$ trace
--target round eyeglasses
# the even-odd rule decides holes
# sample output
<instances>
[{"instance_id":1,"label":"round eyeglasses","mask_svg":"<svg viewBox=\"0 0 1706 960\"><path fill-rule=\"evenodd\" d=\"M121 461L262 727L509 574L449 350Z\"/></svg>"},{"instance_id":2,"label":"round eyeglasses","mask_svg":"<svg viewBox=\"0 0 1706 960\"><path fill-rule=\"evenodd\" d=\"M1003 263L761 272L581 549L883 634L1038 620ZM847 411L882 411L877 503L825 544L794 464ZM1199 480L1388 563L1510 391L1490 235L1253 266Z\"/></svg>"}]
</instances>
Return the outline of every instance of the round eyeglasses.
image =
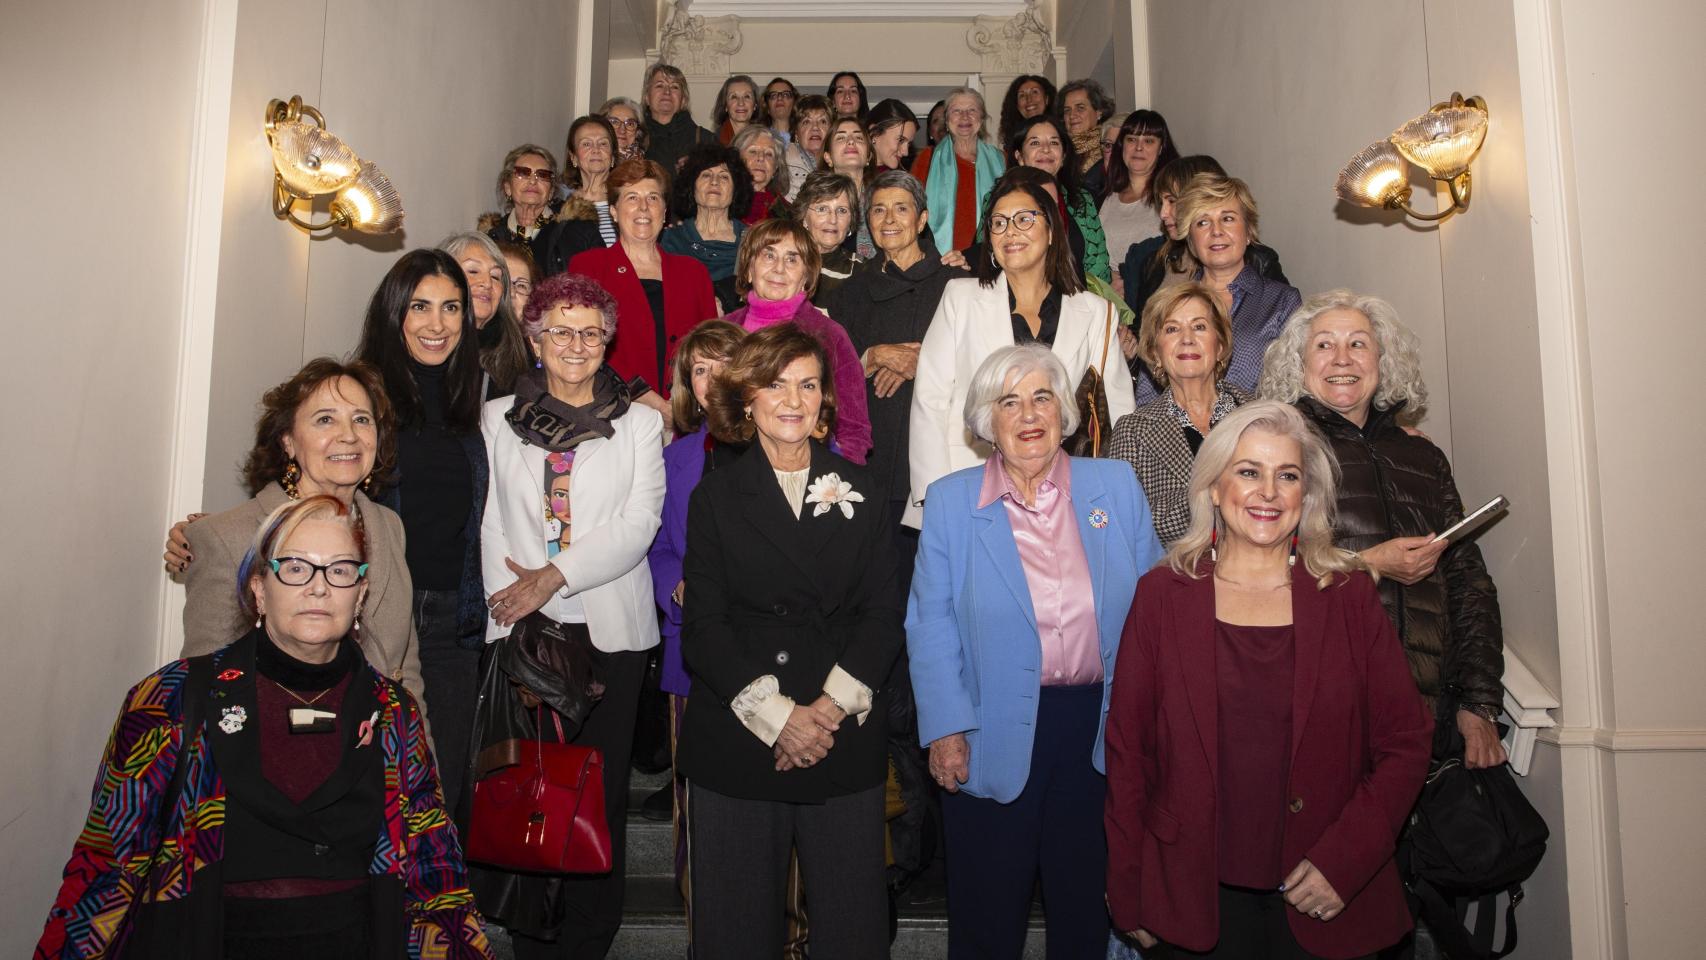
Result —
<instances>
[{"instance_id":1,"label":"round eyeglasses","mask_svg":"<svg viewBox=\"0 0 1706 960\"><path fill-rule=\"evenodd\" d=\"M1032 210L1021 210L1010 216L995 214L990 217L988 225L991 234L1000 234L1005 232L1010 224L1021 232L1029 232L1043 215L1042 211Z\"/></svg>"},{"instance_id":2,"label":"round eyeglasses","mask_svg":"<svg viewBox=\"0 0 1706 960\"><path fill-rule=\"evenodd\" d=\"M282 583L289 586L303 586L308 584L316 573L321 573L329 586L340 588L354 587L365 575L370 565L349 560L342 560L322 565L300 558L287 556L272 559L269 564L276 578Z\"/></svg>"},{"instance_id":3,"label":"round eyeglasses","mask_svg":"<svg viewBox=\"0 0 1706 960\"><path fill-rule=\"evenodd\" d=\"M553 326L542 331L559 347L567 347L577 339L588 349L597 349L606 343L606 333L600 328L592 327L577 329L561 326Z\"/></svg>"}]
</instances>

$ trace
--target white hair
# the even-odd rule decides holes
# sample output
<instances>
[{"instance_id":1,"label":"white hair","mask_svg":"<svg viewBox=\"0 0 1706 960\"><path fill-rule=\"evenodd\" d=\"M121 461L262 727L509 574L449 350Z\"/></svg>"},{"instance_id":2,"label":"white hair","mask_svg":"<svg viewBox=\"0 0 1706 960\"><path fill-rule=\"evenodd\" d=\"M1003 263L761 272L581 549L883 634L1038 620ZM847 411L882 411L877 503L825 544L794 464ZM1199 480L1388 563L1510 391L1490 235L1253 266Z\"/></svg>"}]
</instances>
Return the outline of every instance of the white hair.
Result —
<instances>
[{"instance_id":1,"label":"white hair","mask_svg":"<svg viewBox=\"0 0 1706 960\"><path fill-rule=\"evenodd\" d=\"M1266 349L1258 393L1263 398L1292 403L1307 393L1304 382L1304 353L1308 345L1311 325L1321 314L1334 309L1350 309L1367 316L1378 346L1378 384L1371 404L1384 411L1401 402L1407 403L1405 418L1418 417L1427 405L1427 389L1423 379L1418 337L1400 320L1394 306L1383 299L1340 288L1309 297L1291 314L1278 336Z\"/></svg>"},{"instance_id":2,"label":"white hair","mask_svg":"<svg viewBox=\"0 0 1706 960\"><path fill-rule=\"evenodd\" d=\"M1078 428L1079 416L1073 386L1066 368L1050 348L1038 342L1000 348L987 357L972 376L965 402L964 419L966 426L979 438L993 445L995 441L993 427L993 407L1010 390L1010 385L1035 372L1046 373L1060 412L1062 436L1069 436Z\"/></svg>"}]
</instances>

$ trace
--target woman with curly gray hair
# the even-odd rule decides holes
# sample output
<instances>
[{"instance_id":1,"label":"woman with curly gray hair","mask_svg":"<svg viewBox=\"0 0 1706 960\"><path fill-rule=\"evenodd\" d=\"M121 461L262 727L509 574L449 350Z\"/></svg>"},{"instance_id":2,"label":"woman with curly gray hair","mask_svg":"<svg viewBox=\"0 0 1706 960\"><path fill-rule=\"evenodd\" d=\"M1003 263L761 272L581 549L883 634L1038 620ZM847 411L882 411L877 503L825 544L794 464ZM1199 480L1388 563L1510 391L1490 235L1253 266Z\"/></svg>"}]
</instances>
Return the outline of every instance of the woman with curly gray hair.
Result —
<instances>
[{"instance_id":1,"label":"woman with curly gray hair","mask_svg":"<svg viewBox=\"0 0 1706 960\"><path fill-rule=\"evenodd\" d=\"M1427 400L1417 340L1387 301L1341 288L1311 297L1294 312L1266 353L1259 395L1295 405L1329 438L1343 471L1334 526L1336 544L1358 553L1380 576L1380 595L1403 643L1419 690L1436 712L1456 708L1450 718L1465 741L1465 763L1472 768L1495 766L1507 758L1493 724L1503 701L1502 626L1496 592L1476 543L1435 541L1435 535L1464 517L1463 505L1446 455L1426 437L1404 427L1418 418Z\"/></svg>"}]
</instances>

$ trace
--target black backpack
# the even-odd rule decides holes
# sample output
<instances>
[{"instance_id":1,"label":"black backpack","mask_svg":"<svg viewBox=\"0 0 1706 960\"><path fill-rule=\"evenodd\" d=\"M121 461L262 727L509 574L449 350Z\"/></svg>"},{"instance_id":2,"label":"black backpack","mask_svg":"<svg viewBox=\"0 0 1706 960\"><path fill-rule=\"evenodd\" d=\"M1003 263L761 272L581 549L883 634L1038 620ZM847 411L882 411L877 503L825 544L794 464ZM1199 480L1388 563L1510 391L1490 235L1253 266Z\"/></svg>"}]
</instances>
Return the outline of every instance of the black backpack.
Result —
<instances>
[{"instance_id":1,"label":"black backpack","mask_svg":"<svg viewBox=\"0 0 1706 960\"><path fill-rule=\"evenodd\" d=\"M1440 699L1433 758L1426 783L1410 817L1404 854L1408 862L1404 871L1415 911L1450 960L1498 960L1514 950L1517 942L1515 908L1523 898L1522 882L1531 876L1543 856L1549 833L1546 823L1520 791L1507 764L1490 769L1469 770L1463 763L1464 742L1456 726L1457 691L1448 687ZM1492 948L1497 895L1508 894L1505 942L1497 951ZM1470 902L1478 903L1473 934L1463 924Z\"/></svg>"}]
</instances>

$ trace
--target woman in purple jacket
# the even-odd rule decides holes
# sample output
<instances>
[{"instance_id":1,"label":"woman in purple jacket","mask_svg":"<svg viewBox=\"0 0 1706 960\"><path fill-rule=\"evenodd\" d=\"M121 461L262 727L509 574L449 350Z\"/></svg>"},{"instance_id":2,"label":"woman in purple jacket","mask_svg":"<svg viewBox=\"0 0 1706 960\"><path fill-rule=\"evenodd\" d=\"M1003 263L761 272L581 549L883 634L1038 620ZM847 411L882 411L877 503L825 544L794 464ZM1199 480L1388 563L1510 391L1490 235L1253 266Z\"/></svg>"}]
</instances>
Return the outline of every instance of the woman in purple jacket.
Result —
<instances>
[{"instance_id":1,"label":"woman in purple jacket","mask_svg":"<svg viewBox=\"0 0 1706 960\"><path fill-rule=\"evenodd\" d=\"M685 590L682 575L689 498L705 472L720 466L729 450L713 439L706 427L705 401L712 377L721 370L745 333L738 325L720 320L707 320L695 327L681 342L674 358L674 382L671 389L672 420L676 439L664 449L666 491L659 531L648 556L655 598L663 615L659 621L662 638L661 689L669 695L671 763L690 684L681 653L682 599ZM655 810L660 820L667 811L675 823L677 880L681 878L685 865L685 783L677 778L643 804L648 816Z\"/></svg>"}]
</instances>

